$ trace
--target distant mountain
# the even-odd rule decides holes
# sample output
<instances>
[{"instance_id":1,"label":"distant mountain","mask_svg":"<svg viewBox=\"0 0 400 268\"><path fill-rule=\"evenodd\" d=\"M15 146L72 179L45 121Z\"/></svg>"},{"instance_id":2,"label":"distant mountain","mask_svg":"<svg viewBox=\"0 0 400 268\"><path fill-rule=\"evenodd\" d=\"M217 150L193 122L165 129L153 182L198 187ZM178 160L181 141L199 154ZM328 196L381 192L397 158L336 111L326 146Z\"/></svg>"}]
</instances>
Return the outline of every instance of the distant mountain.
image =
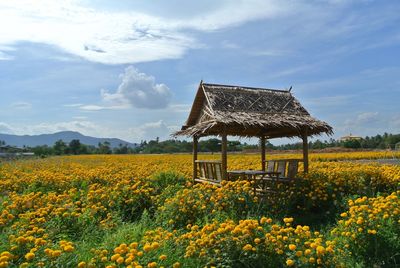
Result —
<instances>
[{"instance_id":1,"label":"distant mountain","mask_svg":"<svg viewBox=\"0 0 400 268\"><path fill-rule=\"evenodd\" d=\"M121 144L126 145L133 148L139 145L135 143L131 143L117 138L99 138L82 135L81 133L72 131L64 131L51 134L29 135L20 135L4 134L0 134L0 140L5 142L6 144L19 147L26 146L32 147L36 146L43 145L53 146L57 140L62 140L67 143L74 139L78 139L82 144L89 145L98 146L99 142L104 143L102 142L108 141L113 148L117 147Z\"/></svg>"}]
</instances>

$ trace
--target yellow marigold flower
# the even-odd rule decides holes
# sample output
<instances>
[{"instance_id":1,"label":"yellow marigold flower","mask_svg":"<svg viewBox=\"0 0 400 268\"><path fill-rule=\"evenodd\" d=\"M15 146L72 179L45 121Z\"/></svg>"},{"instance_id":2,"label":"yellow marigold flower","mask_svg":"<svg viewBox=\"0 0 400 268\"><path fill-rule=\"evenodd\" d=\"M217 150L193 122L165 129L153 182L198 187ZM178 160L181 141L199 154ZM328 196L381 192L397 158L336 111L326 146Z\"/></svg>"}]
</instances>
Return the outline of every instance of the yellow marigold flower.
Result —
<instances>
[{"instance_id":1,"label":"yellow marigold flower","mask_svg":"<svg viewBox=\"0 0 400 268\"><path fill-rule=\"evenodd\" d=\"M111 261L116 261L120 256L121 255L117 253L117 254L112 255L111 257Z\"/></svg>"},{"instance_id":2,"label":"yellow marigold flower","mask_svg":"<svg viewBox=\"0 0 400 268\"><path fill-rule=\"evenodd\" d=\"M295 263L293 260L289 259L286 260L286 265L289 266L293 266Z\"/></svg>"},{"instance_id":3,"label":"yellow marigold flower","mask_svg":"<svg viewBox=\"0 0 400 268\"><path fill-rule=\"evenodd\" d=\"M51 256L54 257L59 257L61 254L61 250L55 250L51 252Z\"/></svg>"},{"instance_id":4,"label":"yellow marigold flower","mask_svg":"<svg viewBox=\"0 0 400 268\"><path fill-rule=\"evenodd\" d=\"M0 263L4 262L9 261L10 258L7 256L1 256L0 259Z\"/></svg>"},{"instance_id":5,"label":"yellow marigold flower","mask_svg":"<svg viewBox=\"0 0 400 268\"><path fill-rule=\"evenodd\" d=\"M325 254L325 250L326 251L324 247L322 246L318 246L316 249L318 255L322 255Z\"/></svg>"},{"instance_id":6,"label":"yellow marigold flower","mask_svg":"<svg viewBox=\"0 0 400 268\"><path fill-rule=\"evenodd\" d=\"M74 247L70 245L68 245L63 248L64 250L64 251L68 252L72 252L74 249Z\"/></svg>"},{"instance_id":7,"label":"yellow marigold flower","mask_svg":"<svg viewBox=\"0 0 400 268\"><path fill-rule=\"evenodd\" d=\"M0 256L6 256L10 258L14 257L13 256L10 252L6 251L5 251L1 253Z\"/></svg>"},{"instance_id":8,"label":"yellow marigold flower","mask_svg":"<svg viewBox=\"0 0 400 268\"><path fill-rule=\"evenodd\" d=\"M257 245L258 244L261 242L261 239L259 238L255 238L254 241Z\"/></svg>"},{"instance_id":9,"label":"yellow marigold flower","mask_svg":"<svg viewBox=\"0 0 400 268\"><path fill-rule=\"evenodd\" d=\"M303 254L303 252L301 251L297 251L296 254L297 257L301 257Z\"/></svg>"},{"instance_id":10,"label":"yellow marigold flower","mask_svg":"<svg viewBox=\"0 0 400 268\"><path fill-rule=\"evenodd\" d=\"M182 265L178 262L176 262L171 266L174 268L180 268L181 266Z\"/></svg>"},{"instance_id":11,"label":"yellow marigold flower","mask_svg":"<svg viewBox=\"0 0 400 268\"><path fill-rule=\"evenodd\" d=\"M343 217L348 217L348 215L345 211L344 213L341 213L340 216Z\"/></svg>"},{"instance_id":12,"label":"yellow marigold flower","mask_svg":"<svg viewBox=\"0 0 400 268\"><path fill-rule=\"evenodd\" d=\"M167 256L163 254L163 256L162 254L159 258L159 260L163 260L162 261L168 258L167 257Z\"/></svg>"},{"instance_id":13,"label":"yellow marigold flower","mask_svg":"<svg viewBox=\"0 0 400 268\"><path fill-rule=\"evenodd\" d=\"M288 248L293 251L296 250L297 246L296 248L296 245L292 244L289 244Z\"/></svg>"},{"instance_id":14,"label":"yellow marigold flower","mask_svg":"<svg viewBox=\"0 0 400 268\"><path fill-rule=\"evenodd\" d=\"M251 246L253 245L247 244L245 246L244 245L242 249L245 251L249 251L252 250L253 247Z\"/></svg>"},{"instance_id":15,"label":"yellow marigold flower","mask_svg":"<svg viewBox=\"0 0 400 268\"><path fill-rule=\"evenodd\" d=\"M158 248L159 248L159 243L158 242L154 242L151 244L151 248L154 250Z\"/></svg>"},{"instance_id":16,"label":"yellow marigold flower","mask_svg":"<svg viewBox=\"0 0 400 268\"><path fill-rule=\"evenodd\" d=\"M157 267L157 263L155 262L150 262L152 263L148 263L147 267L149 268L153 268Z\"/></svg>"},{"instance_id":17,"label":"yellow marigold flower","mask_svg":"<svg viewBox=\"0 0 400 268\"><path fill-rule=\"evenodd\" d=\"M31 252L30 252L26 254L25 253L25 257L28 261L33 259L35 256L35 254Z\"/></svg>"},{"instance_id":18,"label":"yellow marigold flower","mask_svg":"<svg viewBox=\"0 0 400 268\"><path fill-rule=\"evenodd\" d=\"M44 251L44 252L46 255L51 256L53 251L52 249L46 248Z\"/></svg>"},{"instance_id":19,"label":"yellow marigold flower","mask_svg":"<svg viewBox=\"0 0 400 268\"><path fill-rule=\"evenodd\" d=\"M147 252L151 250L152 250L152 246L149 244L145 244L143 248L144 251Z\"/></svg>"},{"instance_id":20,"label":"yellow marigold flower","mask_svg":"<svg viewBox=\"0 0 400 268\"><path fill-rule=\"evenodd\" d=\"M128 265L132 263L133 259L133 257L129 257L125 259L125 264Z\"/></svg>"},{"instance_id":21,"label":"yellow marigold flower","mask_svg":"<svg viewBox=\"0 0 400 268\"><path fill-rule=\"evenodd\" d=\"M133 242L128 246L131 248L136 249L138 247L138 243L137 242Z\"/></svg>"},{"instance_id":22,"label":"yellow marigold flower","mask_svg":"<svg viewBox=\"0 0 400 268\"><path fill-rule=\"evenodd\" d=\"M124 263L124 258L122 257L120 257L116 259L116 261L119 265L120 264Z\"/></svg>"},{"instance_id":23,"label":"yellow marigold flower","mask_svg":"<svg viewBox=\"0 0 400 268\"><path fill-rule=\"evenodd\" d=\"M307 255L311 254L311 250L310 249L306 249L304 252L305 255Z\"/></svg>"},{"instance_id":24,"label":"yellow marigold flower","mask_svg":"<svg viewBox=\"0 0 400 268\"><path fill-rule=\"evenodd\" d=\"M285 218L283 219L284 223L292 223L293 222L293 218Z\"/></svg>"},{"instance_id":25,"label":"yellow marigold flower","mask_svg":"<svg viewBox=\"0 0 400 268\"><path fill-rule=\"evenodd\" d=\"M78 264L78 268L82 268L86 267L86 262L83 261Z\"/></svg>"}]
</instances>

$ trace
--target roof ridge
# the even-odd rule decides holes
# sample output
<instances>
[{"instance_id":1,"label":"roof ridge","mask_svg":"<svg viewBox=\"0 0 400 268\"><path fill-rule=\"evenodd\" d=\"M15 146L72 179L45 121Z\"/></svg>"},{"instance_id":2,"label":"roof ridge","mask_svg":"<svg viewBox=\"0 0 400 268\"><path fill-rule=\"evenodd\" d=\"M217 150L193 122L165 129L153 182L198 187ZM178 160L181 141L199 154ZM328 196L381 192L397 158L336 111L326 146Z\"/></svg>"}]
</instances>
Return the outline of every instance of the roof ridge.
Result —
<instances>
[{"instance_id":1,"label":"roof ridge","mask_svg":"<svg viewBox=\"0 0 400 268\"><path fill-rule=\"evenodd\" d=\"M202 85L207 86L223 87L236 88L244 89L257 90L264 90L280 92L287 93L291 93L289 90L277 89L266 88L256 87L241 86L237 85L230 85L222 84L206 83L202 82Z\"/></svg>"}]
</instances>

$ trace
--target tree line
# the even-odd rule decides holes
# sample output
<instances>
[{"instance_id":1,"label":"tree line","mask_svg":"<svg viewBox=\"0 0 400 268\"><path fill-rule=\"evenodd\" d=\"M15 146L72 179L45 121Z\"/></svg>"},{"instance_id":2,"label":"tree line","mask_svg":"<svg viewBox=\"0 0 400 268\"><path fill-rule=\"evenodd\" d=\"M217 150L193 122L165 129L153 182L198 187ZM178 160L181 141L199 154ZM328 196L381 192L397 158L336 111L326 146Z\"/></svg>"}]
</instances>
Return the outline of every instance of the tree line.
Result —
<instances>
[{"instance_id":1,"label":"tree line","mask_svg":"<svg viewBox=\"0 0 400 268\"><path fill-rule=\"evenodd\" d=\"M332 139L321 141L322 140L317 140L309 143L309 148L314 149L321 149L337 147L357 149L395 149L395 145L400 142L400 134L393 134L385 133L382 135L379 134L375 136L367 136L363 138L357 139L352 139L343 141ZM282 150L294 150L302 148L302 143L291 143L277 146L273 149Z\"/></svg>"},{"instance_id":2,"label":"tree line","mask_svg":"<svg viewBox=\"0 0 400 268\"><path fill-rule=\"evenodd\" d=\"M22 151L30 151L35 153L35 155L62 155L69 154L73 155L82 154L135 154L142 153L146 154L167 153L188 153L192 151L192 142L184 140L173 140L175 139L161 141L157 137L155 140L145 141L141 141L139 145L133 148L121 143L118 147L112 148L108 140L95 146L82 144L78 139L72 140L68 143L61 140L56 141L52 147L47 145L32 147L24 147ZM344 141L336 140L332 138L328 140L317 140L309 142L309 149L321 149L337 147L358 149L362 148L367 149L394 149L396 143L400 143L400 134L392 134L384 133L383 135L369 136L359 139L355 139ZM198 147L200 152L210 152L212 153L221 151L221 143L220 139L215 138L211 138L206 140L200 140ZM227 147L228 151L237 151L256 150L260 145L254 144L243 143L239 141L228 141ZM302 142L278 145L274 145L267 141L265 146L269 150L295 150L302 149ZM21 149L5 145L5 141L0 141L1 148L8 148L8 152L13 152L13 148L20 150Z\"/></svg>"},{"instance_id":3,"label":"tree line","mask_svg":"<svg viewBox=\"0 0 400 268\"><path fill-rule=\"evenodd\" d=\"M107 141L103 142L99 142L97 146L82 144L79 139L74 139L67 143L62 140L57 140L53 146L41 145L29 149L37 155L62 155L69 154L73 155L86 154L124 154L133 153L132 149L125 144L119 144L119 147L112 148L110 142Z\"/></svg>"}]
</instances>

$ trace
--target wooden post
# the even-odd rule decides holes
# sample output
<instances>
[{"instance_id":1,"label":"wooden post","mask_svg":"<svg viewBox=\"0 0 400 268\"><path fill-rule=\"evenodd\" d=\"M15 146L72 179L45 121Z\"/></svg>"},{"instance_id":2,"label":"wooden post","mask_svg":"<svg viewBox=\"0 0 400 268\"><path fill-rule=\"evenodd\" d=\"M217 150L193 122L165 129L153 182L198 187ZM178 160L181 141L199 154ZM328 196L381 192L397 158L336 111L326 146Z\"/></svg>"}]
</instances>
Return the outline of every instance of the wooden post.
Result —
<instances>
[{"instance_id":1,"label":"wooden post","mask_svg":"<svg viewBox=\"0 0 400 268\"><path fill-rule=\"evenodd\" d=\"M222 135L221 150L222 174L223 179L226 180L227 178L227 135L225 131L224 131Z\"/></svg>"},{"instance_id":2,"label":"wooden post","mask_svg":"<svg viewBox=\"0 0 400 268\"><path fill-rule=\"evenodd\" d=\"M261 156L261 162L262 170L265 171L265 162L266 158L265 153L266 149L265 147L266 143L266 139L265 136L261 136L260 139Z\"/></svg>"},{"instance_id":3,"label":"wooden post","mask_svg":"<svg viewBox=\"0 0 400 268\"><path fill-rule=\"evenodd\" d=\"M196 163L198 151L198 138L197 136L193 136L193 183L197 175L197 163Z\"/></svg>"},{"instance_id":4,"label":"wooden post","mask_svg":"<svg viewBox=\"0 0 400 268\"><path fill-rule=\"evenodd\" d=\"M308 151L308 136L307 129L306 129L303 134L302 138L303 142L303 154L304 168L304 172L307 173L308 173L309 168Z\"/></svg>"}]
</instances>

